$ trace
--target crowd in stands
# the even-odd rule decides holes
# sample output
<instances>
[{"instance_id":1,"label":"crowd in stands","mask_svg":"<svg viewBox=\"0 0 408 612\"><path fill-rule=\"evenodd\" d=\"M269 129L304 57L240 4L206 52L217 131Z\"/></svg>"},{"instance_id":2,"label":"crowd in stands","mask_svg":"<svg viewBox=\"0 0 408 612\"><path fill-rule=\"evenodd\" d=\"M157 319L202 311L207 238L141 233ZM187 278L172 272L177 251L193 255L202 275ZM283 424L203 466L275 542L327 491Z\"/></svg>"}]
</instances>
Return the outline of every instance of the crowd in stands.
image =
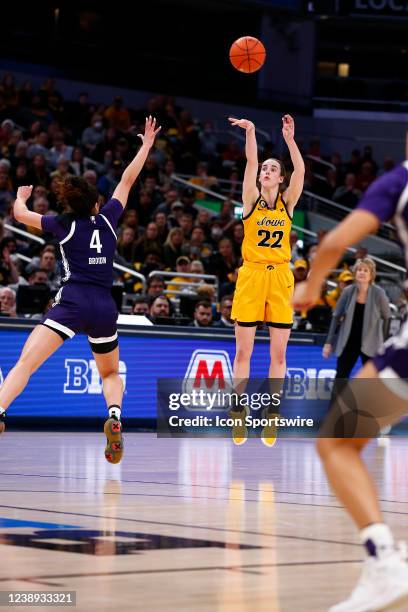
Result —
<instances>
[{"instance_id":1,"label":"crowd in stands","mask_svg":"<svg viewBox=\"0 0 408 612\"><path fill-rule=\"evenodd\" d=\"M37 91L30 81L17 84L12 74L5 74L0 84L0 314L12 317L21 314L38 318L47 310L60 281L61 264L58 243L54 237L23 226L13 219L12 208L18 186L33 184L34 188L29 208L43 215L58 215L56 192L58 181L69 175L81 176L97 188L102 206L111 196L126 166L137 152L146 115L155 115L162 129L138 180L130 192L127 209L122 216L115 262L144 276L136 276L115 269L115 286L121 286L130 299L123 301L128 312L147 315L155 322L181 322L197 327L232 327L230 312L238 269L241 264L242 224L235 214L232 199L240 200L245 158L243 144L232 138L227 142L221 141L211 122L199 122L171 96L156 96L148 101L145 108L127 108L123 99L116 95L108 107L91 100L86 92L80 92L76 100L64 100L53 79L47 79ZM395 163L388 157L381 168L375 161L370 147L354 151L346 162L337 153L325 158L316 139L303 149L306 161L305 188L351 208L355 207L361 195L378 175L391 169ZM305 278L316 250L316 244L303 244L292 231L292 264L296 282ZM325 289L321 303L333 308L343 284L350 281L349 262L345 262L344 270L335 278L338 287ZM201 190L197 187L203 187L227 197L221 204ZM275 155L273 143L266 142L259 159ZM325 159L331 164L318 172L314 157ZM7 225L28 232L34 240L9 230ZM173 179L174 172L192 177L181 183ZM290 158L283 160L290 172ZM44 245L36 240L39 236L45 240ZM48 289L42 297L40 288Z\"/></svg>"}]
</instances>

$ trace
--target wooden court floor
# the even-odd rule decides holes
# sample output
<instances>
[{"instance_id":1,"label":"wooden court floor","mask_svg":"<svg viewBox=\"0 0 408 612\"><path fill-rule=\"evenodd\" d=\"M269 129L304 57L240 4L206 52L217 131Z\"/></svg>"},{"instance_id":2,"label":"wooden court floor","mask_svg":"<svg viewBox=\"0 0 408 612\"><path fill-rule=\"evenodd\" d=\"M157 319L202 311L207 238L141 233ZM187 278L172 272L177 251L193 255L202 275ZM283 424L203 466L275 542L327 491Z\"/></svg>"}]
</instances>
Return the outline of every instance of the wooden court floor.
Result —
<instances>
[{"instance_id":1,"label":"wooden court floor","mask_svg":"<svg viewBox=\"0 0 408 612\"><path fill-rule=\"evenodd\" d=\"M228 440L158 439L152 434L127 434L125 459L118 467L107 464L103 456L103 434L43 433L6 432L0 439L0 591L76 591L76 611L160 611L275 612L322 611L346 596L360 573L363 554L355 530L329 489L311 441L282 440L271 450L255 439L238 448ZM375 473L386 518L399 540L408 536L408 439L393 438L385 449L372 442L366 453L371 470Z\"/></svg>"}]
</instances>

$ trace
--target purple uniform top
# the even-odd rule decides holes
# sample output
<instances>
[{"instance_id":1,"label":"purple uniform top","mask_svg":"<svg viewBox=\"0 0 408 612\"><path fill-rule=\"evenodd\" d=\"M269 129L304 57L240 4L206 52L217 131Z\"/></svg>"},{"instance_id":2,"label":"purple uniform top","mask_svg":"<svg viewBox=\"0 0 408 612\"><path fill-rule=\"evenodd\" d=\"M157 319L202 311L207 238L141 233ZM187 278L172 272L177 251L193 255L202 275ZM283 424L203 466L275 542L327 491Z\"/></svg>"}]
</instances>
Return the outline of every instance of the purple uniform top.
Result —
<instances>
[{"instance_id":1,"label":"purple uniform top","mask_svg":"<svg viewBox=\"0 0 408 612\"><path fill-rule=\"evenodd\" d=\"M116 230L119 219L123 212L123 207L117 199L111 199L102 209L98 215L85 218L75 218L69 214L61 217L42 216L42 230L52 233L58 238L64 267L63 284L69 283L78 283L98 286L111 289L113 280L113 259L117 241Z\"/></svg>"},{"instance_id":2,"label":"purple uniform top","mask_svg":"<svg viewBox=\"0 0 408 612\"><path fill-rule=\"evenodd\" d=\"M368 211L374 214L382 223L394 219L399 238L404 250L404 258L408 268L408 161L406 161L377 180L369 187L357 207L359 209Z\"/></svg>"}]
</instances>

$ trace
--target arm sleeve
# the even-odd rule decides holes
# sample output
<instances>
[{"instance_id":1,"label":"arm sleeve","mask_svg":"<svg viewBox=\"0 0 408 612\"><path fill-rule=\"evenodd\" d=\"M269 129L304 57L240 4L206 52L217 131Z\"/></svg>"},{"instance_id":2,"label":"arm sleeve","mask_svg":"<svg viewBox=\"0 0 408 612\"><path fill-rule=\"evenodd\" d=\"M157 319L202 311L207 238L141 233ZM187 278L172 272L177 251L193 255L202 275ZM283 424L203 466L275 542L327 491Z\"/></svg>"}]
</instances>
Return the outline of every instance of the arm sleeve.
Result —
<instances>
[{"instance_id":1,"label":"arm sleeve","mask_svg":"<svg viewBox=\"0 0 408 612\"><path fill-rule=\"evenodd\" d=\"M70 231L59 222L58 217L50 215L43 215L41 218L41 222L42 230L45 232L54 234L58 239L60 241L64 239Z\"/></svg>"},{"instance_id":2,"label":"arm sleeve","mask_svg":"<svg viewBox=\"0 0 408 612\"><path fill-rule=\"evenodd\" d=\"M119 220L122 215L124 210L122 205L120 201L114 198L112 198L104 205L100 212L104 216L106 217L114 228L117 228Z\"/></svg>"},{"instance_id":3,"label":"arm sleeve","mask_svg":"<svg viewBox=\"0 0 408 612\"><path fill-rule=\"evenodd\" d=\"M335 309L333 313L327 337L325 343L328 344L333 345L333 342L337 327L339 319L343 315L347 299L347 292L343 291L338 301Z\"/></svg>"},{"instance_id":4,"label":"arm sleeve","mask_svg":"<svg viewBox=\"0 0 408 612\"><path fill-rule=\"evenodd\" d=\"M389 221L395 214L400 196L407 185L408 179L408 170L403 164L393 170L387 173L370 185L365 194L358 204L357 209L365 210L374 214L382 222Z\"/></svg>"},{"instance_id":5,"label":"arm sleeve","mask_svg":"<svg viewBox=\"0 0 408 612\"><path fill-rule=\"evenodd\" d=\"M381 290L380 299L381 317L385 320L390 319L391 315L388 296L384 290Z\"/></svg>"}]
</instances>

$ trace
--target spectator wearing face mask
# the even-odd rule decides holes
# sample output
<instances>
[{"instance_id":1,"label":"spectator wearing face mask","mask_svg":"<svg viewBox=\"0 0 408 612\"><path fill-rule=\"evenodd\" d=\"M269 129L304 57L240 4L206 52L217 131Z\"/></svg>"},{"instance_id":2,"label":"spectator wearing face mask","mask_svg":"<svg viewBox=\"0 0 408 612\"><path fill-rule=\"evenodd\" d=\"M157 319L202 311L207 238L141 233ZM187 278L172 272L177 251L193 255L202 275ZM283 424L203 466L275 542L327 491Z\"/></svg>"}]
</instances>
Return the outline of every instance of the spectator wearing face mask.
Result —
<instances>
[{"instance_id":1,"label":"spectator wearing face mask","mask_svg":"<svg viewBox=\"0 0 408 612\"><path fill-rule=\"evenodd\" d=\"M105 131L103 127L103 119L101 115L95 113L92 118L92 122L90 127L85 128L82 134L81 143L90 155L94 151L98 144L102 143L105 137Z\"/></svg>"}]
</instances>

